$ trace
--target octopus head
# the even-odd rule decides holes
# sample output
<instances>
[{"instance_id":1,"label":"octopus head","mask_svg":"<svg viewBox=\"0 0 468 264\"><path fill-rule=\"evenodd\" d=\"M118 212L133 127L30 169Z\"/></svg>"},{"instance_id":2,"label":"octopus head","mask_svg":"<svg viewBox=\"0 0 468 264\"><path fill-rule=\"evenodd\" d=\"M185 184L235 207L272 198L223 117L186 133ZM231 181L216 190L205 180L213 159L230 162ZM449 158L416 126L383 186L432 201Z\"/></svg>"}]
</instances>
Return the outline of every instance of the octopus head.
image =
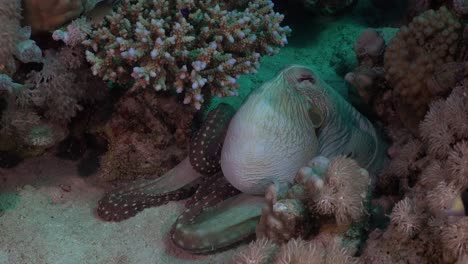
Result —
<instances>
[{"instance_id":1,"label":"octopus head","mask_svg":"<svg viewBox=\"0 0 468 264\"><path fill-rule=\"evenodd\" d=\"M310 86L308 87L313 86L317 83L317 78L314 72L310 69L304 66L298 65L287 65L282 71L283 74L285 79L289 85L290 87L305 86L303 87Z\"/></svg>"},{"instance_id":2,"label":"octopus head","mask_svg":"<svg viewBox=\"0 0 468 264\"><path fill-rule=\"evenodd\" d=\"M300 65L287 65L281 72L282 77L284 80L288 88L296 92L301 96L308 102L309 107L309 116L313 123L315 127L319 127L323 123L324 115L322 110L323 104L317 104L317 102L322 102L325 100L315 100L323 97L323 93L322 93L324 85L322 81L316 73L311 69L307 67Z\"/></svg>"},{"instance_id":3,"label":"octopus head","mask_svg":"<svg viewBox=\"0 0 468 264\"><path fill-rule=\"evenodd\" d=\"M318 104L313 104L309 96L319 89L317 75L306 67L293 65L286 68L279 72L276 77L265 83L251 95L237 113L231 122L223 145L221 159L221 167L225 177L232 185L243 193L254 194L263 194L265 190L272 182L279 183L291 183L300 168L306 164L317 153L319 145L315 130L323 124L323 115Z\"/></svg>"}]
</instances>

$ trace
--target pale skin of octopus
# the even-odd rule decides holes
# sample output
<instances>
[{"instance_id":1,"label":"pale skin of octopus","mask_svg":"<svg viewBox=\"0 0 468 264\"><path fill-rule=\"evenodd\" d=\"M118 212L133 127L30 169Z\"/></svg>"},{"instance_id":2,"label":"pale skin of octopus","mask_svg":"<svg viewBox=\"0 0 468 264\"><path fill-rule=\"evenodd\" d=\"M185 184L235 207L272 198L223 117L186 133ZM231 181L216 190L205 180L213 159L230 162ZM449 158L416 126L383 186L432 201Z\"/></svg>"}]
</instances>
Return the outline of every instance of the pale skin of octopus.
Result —
<instances>
[{"instance_id":1,"label":"pale skin of octopus","mask_svg":"<svg viewBox=\"0 0 468 264\"><path fill-rule=\"evenodd\" d=\"M386 157L386 145L379 136L371 122L354 109L342 96L320 79L315 72L305 66L293 65L282 70L275 78L264 84L251 94L237 112L227 106L221 106L211 112L190 146L189 156L166 174L155 180L141 180L131 185L107 194L99 203L98 214L104 219L110 221L119 221L129 218L146 208L189 197L197 186L197 190L187 205L187 210L178 218L171 231L172 240L178 246L193 253L206 253L226 248L254 235L256 225L260 217L262 208L266 203L263 194L272 183L280 186L292 182L298 170L314 157L320 155L330 158L339 155L346 155L356 160L361 167L367 169L371 175L375 175L381 167Z\"/></svg>"}]
</instances>

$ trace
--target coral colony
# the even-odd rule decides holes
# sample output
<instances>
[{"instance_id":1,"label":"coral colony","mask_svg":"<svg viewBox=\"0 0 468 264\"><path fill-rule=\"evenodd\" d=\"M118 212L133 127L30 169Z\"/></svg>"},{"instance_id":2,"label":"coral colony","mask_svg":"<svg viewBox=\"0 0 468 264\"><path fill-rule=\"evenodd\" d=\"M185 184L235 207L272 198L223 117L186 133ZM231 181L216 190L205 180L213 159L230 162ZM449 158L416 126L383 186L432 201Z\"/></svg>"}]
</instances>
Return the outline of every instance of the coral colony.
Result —
<instances>
[{"instance_id":1,"label":"coral colony","mask_svg":"<svg viewBox=\"0 0 468 264\"><path fill-rule=\"evenodd\" d=\"M237 94L237 80L241 74L255 73L259 66L261 56L266 54L271 55L278 53L278 48L287 44L286 35L290 33L290 28L279 26L284 16L273 11L273 2L265 0L253 1L136 1L126 1L96 29L90 35L90 39L83 43L91 48L86 53L87 61L92 64L92 72L106 80L122 83L134 82L133 88L152 88L158 91L172 89L185 95L184 104L192 104L198 110L204 102L203 90L207 90L212 94L219 96L231 96Z\"/></svg>"},{"instance_id":2,"label":"coral colony","mask_svg":"<svg viewBox=\"0 0 468 264\"><path fill-rule=\"evenodd\" d=\"M40 158L68 159L77 173L68 187L60 185L63 192L76 192L72 183L95 188L94 196L67 202L67 214L86 203L85 213L90 228L107 228L137 223L146 215L164 223L168 230L151 241L168 243L187 257L202 253L229 257L228 263L244 264L429 263L468 263L468 23L468 1L450 0L387 1L381 0L306 0L284 1L256 0L0 0L0 148L1 186L10 184L9 177L20 163ZM146 209L185 199L184 208L174 219ZM3 196L0 189L0 223L20 208ZM48 177L33 171L34 180L27 184L45 186ZM0 261L25 248L16 246L0 252ZM18 185L13 190L22 204L28 190ZM286 22L303 27L301 31L291 31ZM288 45L288 36L303 34ZM123 243L127 246L134 238L125 237ZM61 221L47 215L48 222ZM51 208L63 208L52 203Z\"/></svg>"}]
</instances>

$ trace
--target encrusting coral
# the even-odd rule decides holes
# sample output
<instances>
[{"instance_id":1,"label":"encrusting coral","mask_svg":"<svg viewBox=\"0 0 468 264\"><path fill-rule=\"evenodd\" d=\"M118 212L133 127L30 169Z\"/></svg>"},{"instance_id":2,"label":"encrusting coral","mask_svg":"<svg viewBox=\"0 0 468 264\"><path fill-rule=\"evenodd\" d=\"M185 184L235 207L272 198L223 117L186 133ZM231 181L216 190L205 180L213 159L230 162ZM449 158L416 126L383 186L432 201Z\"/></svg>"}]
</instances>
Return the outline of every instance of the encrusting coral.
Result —
<instances>
[{"instance_id":1,"label":"encrusting coral","mask_svg":"<svg viewBox=\"0 0 468 264\"><path fill-rule=\"evenodd\" d=\"M98 75L104 79L123 84L133 82L133 88L151 87L157 90L169 90L184 94L184 104L191 104L199 110L207 94L222 96L235 95L237 86L236 81L240 74L254 73L259 66L260 57L265 54L276 54L278 47L287 44L286 36L291 29L279 26L285 16L273 11L273 2L265 0L243 2L233 1L216 1L180 0L176 1L156 0L124 0L121 5L96 28L85 43L91 49L86 52L87 59L92 65L93 74Z\"/></svg>"}]
</instances>

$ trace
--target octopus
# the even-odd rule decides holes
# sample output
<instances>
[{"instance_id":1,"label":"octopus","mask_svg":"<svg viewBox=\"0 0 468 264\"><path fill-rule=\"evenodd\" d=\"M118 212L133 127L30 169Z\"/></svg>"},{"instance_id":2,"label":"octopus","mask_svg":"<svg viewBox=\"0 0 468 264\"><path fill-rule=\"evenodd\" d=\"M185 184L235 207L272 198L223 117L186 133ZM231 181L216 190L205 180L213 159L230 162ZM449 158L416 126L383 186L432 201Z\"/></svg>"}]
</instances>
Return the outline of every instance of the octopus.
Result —
<instances>
[{"instance_id":1,"label":"octopus","mask_svg":"<svg viewBox=\"0 0 468 264\"><path fill-rule=\"evenodd\" d=\"M354 159L362 167L374 175L378 172L386 158L386 145L371 122L351 106L339 93L329 86L310 68L299 65L292 65L283 69L271 80L252 92L237 112L229 105L221 104L214 110L210 112L190 144L188 156L176 166L161 177L154 179L142 179L120 188L110 191L98 202L97 215L105 221L121 221L132 217L146 208L162 205L172 201L190 198L186 203L186 209L177 219L171 228L170 235L175 245L192 253L208 253L228 248L255 236L255 229L259 221L263 207L268 205L264 195L267 188L273 184L283 186L291 183L301 167L314 157L319 156L331 157L339 155L345 155Z\"/></svg>"}]
</instances>

